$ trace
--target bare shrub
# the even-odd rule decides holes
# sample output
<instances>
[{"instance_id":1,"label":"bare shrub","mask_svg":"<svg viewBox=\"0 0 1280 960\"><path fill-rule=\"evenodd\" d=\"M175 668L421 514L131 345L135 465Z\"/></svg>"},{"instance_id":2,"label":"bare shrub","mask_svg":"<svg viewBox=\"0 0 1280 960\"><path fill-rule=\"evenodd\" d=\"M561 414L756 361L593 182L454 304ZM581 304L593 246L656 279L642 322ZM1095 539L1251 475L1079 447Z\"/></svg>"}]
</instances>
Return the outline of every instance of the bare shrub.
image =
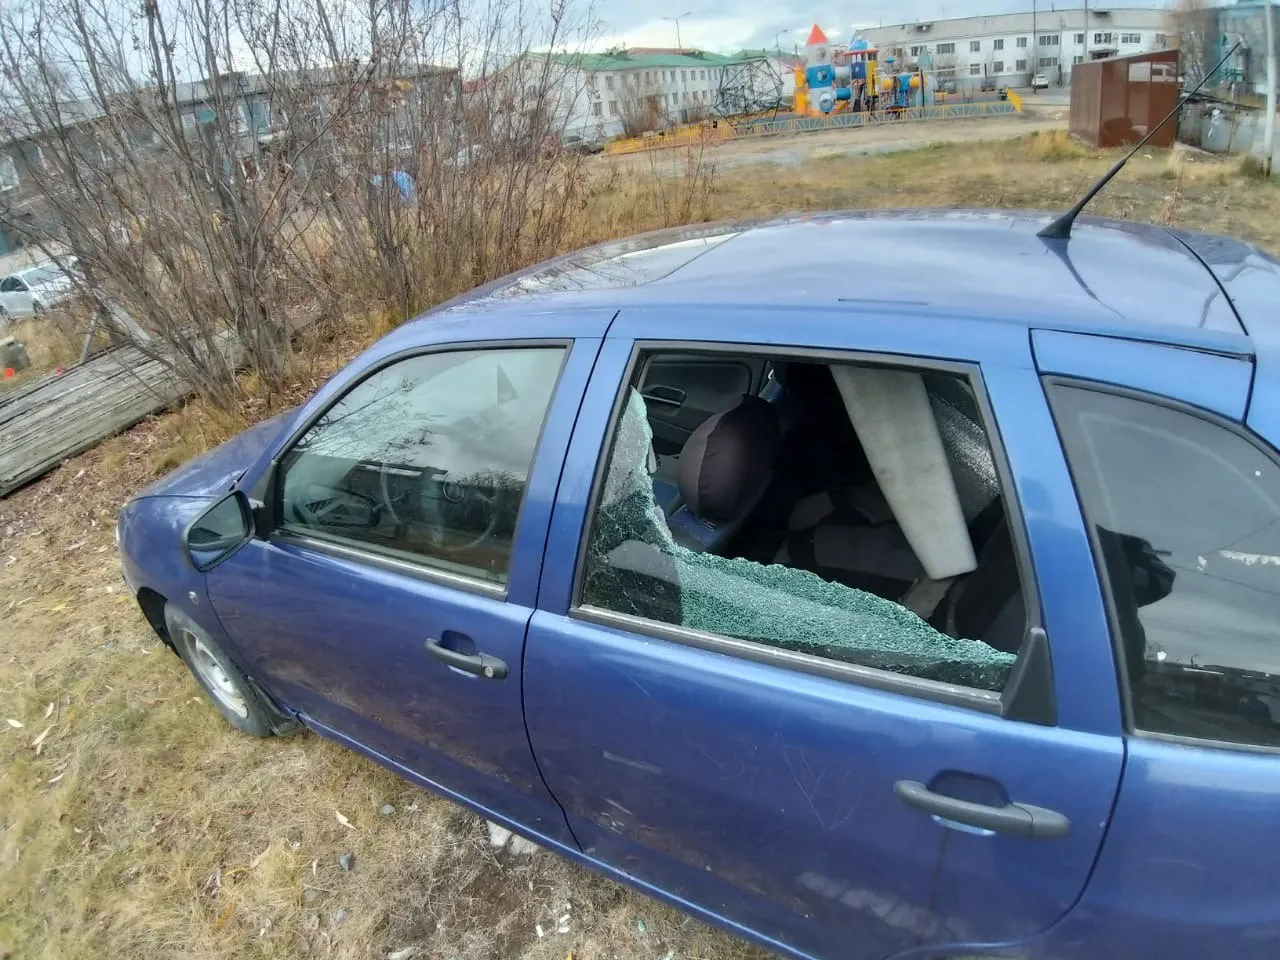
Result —
<instances>
[{"instance_id":1,"label":"bare shrub","mask_svg":"<svg viewBox=\"0 0 1280 960\"><path fill-rule=\"evenodd\" d=\"M1178 0L1167 13L1171 43L1179 50L1181 67L1189 84L1199 81L1218 59L1220 35L1217 29L1217 13L1211 0Z\"/></svg>"},{"instance_id":2,"label":"bare shrub","mask_svg":"<svg viewBox=\"0 0 1280 960\"><path fill-rule=\"evenodd\" d=\"M297 328L357 312L408 315L441 298L565 248L581 205L581 159L557 149L580 92L562 58L534 52L572 48L585 35L559 2L549 8L519 0L490 5L476 18L455 0L392 0L363 7L328 0L145 0L139 13L110 0L19 0L0 11L0 127L18 184L0 195L0 224L71 270L103 323L170 365L216 405L229 410L246 382L235 373L242 360L268 397L282 386ZM468 98L463 77L479 78L482 99Z\"/></svg>"}]
</instances>

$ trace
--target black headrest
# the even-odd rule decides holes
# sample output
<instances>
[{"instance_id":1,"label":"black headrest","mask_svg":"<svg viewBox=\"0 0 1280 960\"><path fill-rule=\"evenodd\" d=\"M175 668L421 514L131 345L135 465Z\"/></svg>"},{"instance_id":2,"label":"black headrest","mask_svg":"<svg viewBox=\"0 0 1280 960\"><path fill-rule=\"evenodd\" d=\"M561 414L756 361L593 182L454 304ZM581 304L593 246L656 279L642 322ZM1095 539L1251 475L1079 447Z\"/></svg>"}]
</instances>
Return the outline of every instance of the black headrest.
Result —
<instances>
[{"instance_id":1,"label":"black headrest","mask_svg":"<svg viewBox=\"0 0 1280 960\"><path fill-rule=\"evenodd\" d=\"M705 520L722 521L737 519L754 503L770 480L778 452L781 434L777 413L773 405L758 397L746 395L733 407L709 418L694 431L686 442L681 456L679 483L683 500L697 516Z\"/></svg>"}]
</instances>

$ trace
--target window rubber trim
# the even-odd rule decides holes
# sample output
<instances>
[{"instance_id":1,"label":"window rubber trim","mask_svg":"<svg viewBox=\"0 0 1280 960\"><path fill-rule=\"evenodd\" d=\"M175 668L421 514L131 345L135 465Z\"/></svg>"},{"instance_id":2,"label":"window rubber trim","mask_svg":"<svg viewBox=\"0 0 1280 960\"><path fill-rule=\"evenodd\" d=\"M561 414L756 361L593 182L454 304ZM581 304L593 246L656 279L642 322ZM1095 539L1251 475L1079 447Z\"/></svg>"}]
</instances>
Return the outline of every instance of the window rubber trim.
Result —
<instances>
[{"instance_id":1,"label":"window rubber trim","mask_svg":"<svg viewBox=\"0 0 1280 960\"><path fill-rule=\"evenodd\" d=\"M542 418L530 468L537 463L549 416L560 390L564 374L576 342L574 338L538 338L533 339L469 341L413 347L387 356L365 371L330 402L296 426L278 453L262 472L249 496L266 514L262 524L271 532L264 539L268 542L275 539L320 548L329 553L421 579L505 600L508 592L507 585L442 570L425 561L421 563L372 551L367 546L311 532L307 535L281 527L283 483L281 464L298 442L325 414L366 381L396 363L417 357L459 352L540 348L560 348L562 354L549 402ZM514 527L516 534L520 531L527 503L527 489L522 495Z\"/></svg>"},{"instance_id":2,"label":"window rubber trim","mask_svg":"<svg viewBox=\"0 0 1280 960\"><path fill-rule=\"evenodd\" d=\"M1119 690L1125 734L1131 737L1163 743L1261 755L1280 756L1280 747L1195 737L1140 729L1135 724L1130 683L1114 596L1109 578L1103 575L1104 566L1099 542L1082 500L1060 426L1061 417L1053 399L1053 388L1062 387L1109 395L1162 407L1203 420L1244 440L1280 469L1280 457L1270 445L1240 422L1186 402L1107 382L1058 374L1047 374L1040 377L1055 429L1056 436L1070 475L1082 523L1089 541L1096 578L1102 595Z\"/></svg>"},{"instance_id":3,"label":"window rubber trim","mask_svg":"<svg viewBox=\"0 0 1280 960\"><path fill-rule=\"evenodd\" d=\"M1024 520L1012 481L1012 473L978 363L889 353L753 343L635 339L610 415L609 424L596 455L596 466L576 555L569 617L829 678L1042 725L1056 726L1056 700L1049 684L1050 702L1027 710L1027 698L1019 695L1022 683L1035 684L1039 693L1045 686L1039 682L1052 668L1044 655L1051 652L1045 635L1038 584L1034 577ZM814 362L840 362L962 376L973 390L991 448L1013 546L1026 617L1022 642L1005 688L1000 692L957 686L806 654L617 613L581 603L588 543L621 412L643 356L652 350L666 353L764 355L771 359L796 359ZM1030 671L1017 669L1024 657L1037 645L1040 670Z\"/></svg>"},{"instance_id":4,"label":"window rubber trim","mask_svg":"<svg viewBox=\"0 0 1280 960\"><path fill-rule=\"evenodd\" d=\"M316 534L306 534L283 528L276 528L267 542L300 547L339 559L352 560L376 568L449 588L458 589L499 600L505 600L507 596L506 582L488 581L395 556L365 547L352 546L349 542Z\"/></svg>"}]
</instances>

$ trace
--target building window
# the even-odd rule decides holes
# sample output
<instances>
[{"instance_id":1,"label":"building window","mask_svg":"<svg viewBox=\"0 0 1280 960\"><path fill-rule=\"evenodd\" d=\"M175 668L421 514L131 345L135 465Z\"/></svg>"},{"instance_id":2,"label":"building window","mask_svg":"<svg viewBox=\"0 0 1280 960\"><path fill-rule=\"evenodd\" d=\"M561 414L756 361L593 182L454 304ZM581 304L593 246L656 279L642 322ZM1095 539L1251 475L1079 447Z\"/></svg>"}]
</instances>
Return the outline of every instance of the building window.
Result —
<instances>
[{"instance_id":1,"label":"building window","mask_svg":"<svg viewBox=\"0 0 1280 960\"><path fill-rule=\"evenodd\" d=\"M928 53L928 46L921 46L917 45L910 48L910 55L913 57L917 57L922 53Z\"/></svg>"},{"instance_id":2,"label":"building window","mask_svg":"<svg viewBox=\"0 0 1280 960\"><path fill-rule=\"evenodd\" d=\"M16 189L19 185L19 177L14 159L8 155L0 155L0 192Z\"/></svg>"},{"instance_id":3,"label":"building window","mask_svg":"<svg viewBox=\"0 0 1280 960\"><path fill-rule=\"evenodd\" d=\"M1058 62L1056 58L1052 57L1041 57L1038 62L1040 68L1050 68L1056 66Z\"/></svg>"},{"instance_id":4,"label":"building window","mask_svg":"<svg viewBox=\"0 0 1280 960\"><path fill-rule=\"evenodd\" d=\"M1042 46L1058 46L1060 42L1060 35L1054 34L1047 34L1039 36L1038 43Z\"/></svg>"},{"instance_id":5,"label":"building window","mask_svg":"<svg viewBox=\"0 0 1280 960\"><path fill-rule=\"evenodd\" d=\"M1154 34L1154 44L1155 48L1160 49L1166 48L1168 45L1168 38L1166 34L1160 33Z\"/></svg>"},{"instance_id":6,"label":"building window","mask_svg":"<svg viewBox=\"0 0 1280 960\"><path fill-rule=\"evenodd\" d=\"M1083 33L1075 33L1074 36L1074 41L1073 41L1075 45L1084 45L1086 35Z\"/></svg>"},{"instance_id":7,"label":"building window","mask_svg":"<svg viewBox=\"0 0 1280 960\"><path fill-rule=\"evenodd\" d=\"M1000 51L1004 49L1004 38L999 38L994 40L993 41L993 50Z\"/></svg>"},{"instance_id":8,"label":"building window","mask_svg":"<svg viewBox=\"0 0 1280 960\"><path fill-rule=\"evenodd\" d=\"M1121 33L1120 42L1124 44L1141 44L1141 33Z\"/></svg>"},{"instance_id":9,"label":"building window","mask_svg":"<svg viewBox=\"0 0 1280 960\"><path fill-rule=\"evenodd\" d=\"M700 79L705 82L707 78L707 71L704 69L700 71Z\"/></svg>"},{"instance_id":10,"label":"building window","mask_svg":"<svg viewBox=\"0 0 1280 960\"><path fill-rule=\"evenodd\" d=\"M974 76L981 74L981 64L977 63L971 63L969 66L969 75Z\"/></svg>"},{"instance_id":11,"label":"building window","mask_svg":"<svg viewBox=\"0 0 1280 960\"><path fill-rule=\"evenodd\" d=\"M1083 63L1083 57L1078 55L1073 57L1072 61L1073 65Z\"/></svg>"},{"instance_id":12,"label":"building window","mask_svg":"<svg viewBox=\"0 0 1280 960\"><path fill-rule=\"evenodd\" d=\"M606 90L613 90L615 81L613 75L606 75L605 80Z\"/></svg>"},{"instance_id":13,"label":"building window","mask_svg":"<svg viewBox=\"0 0 1280 960\"><path fill-rule=\"evenodd\" d=\"M970 52L973 53L980 52L981 48L981 40L974 40L970 41L969 48Z\"/></svg>"},{"instance_id":14,"label":"building window","mask_svg":"<svg viewBox=\"0 0 1280 960\"><path fill-rule=\"evenodd\" d=\"M591 104L592 110L592 115L598 117L602 114L601 104L598 101Z\"/></svg>"},{"instance_id":15,"label":"building window","mask_svg":"<svg viewBox=\"0 0 1280 960\"><path fill-rule=\"evenodd\" d=\"M993 76L1004 72L1004 65L1003 61L993 61L991 71Z\"/></svg>"},{"instance_id":16,"label":"building window","mask_svg":"<svg viewBox=\"0 0 1280 960\"><path fill-rule=\"evenodd\" d=\"M617 110L617 102L613 100L608 102L608 111L610 116L616 116L618 111Z\"/></svg>"},{"instance_id":17,"label":"building window","mask_svg":"<svg viewBox=\"0 0 1280 960\"><path fill-rule=\"evenodd\" d=\"M1015 72L1025 72L1027 68L1027 61L1024 59L1020 59L1015 61Z\"/></svg>"},{"instance_id":18,"label":"building window","mask_svg":"<svg viewBox=\"0 0 1280 960\"><path fill-rule=\"evenodd\" d=\"M1026 48L1028 45L1028 38L1024 36L1016 38L1016 46L1019 48Z\"/></svg>"},{"instance_id":19,"label":"building window","mask_svg":"<svg viewBox=\"0 0 1280 960\"><path fill-rule=\"evenodd\" d=\"M938 55L955 54L955 43L939 43L936 48L936 52ZM927 51L927 47L923 49Z\"/></svg>"},{"instance_id":20,"label":"building window","mask_svg":"<svg viewBox=\"0 0 1280 960\"><path fill-rule=\"evenodd\" d=\"M1093 40L1094 44L1113 44L1113 34L1110 32L1095 32Z\"/></svg>"}]
</instances>

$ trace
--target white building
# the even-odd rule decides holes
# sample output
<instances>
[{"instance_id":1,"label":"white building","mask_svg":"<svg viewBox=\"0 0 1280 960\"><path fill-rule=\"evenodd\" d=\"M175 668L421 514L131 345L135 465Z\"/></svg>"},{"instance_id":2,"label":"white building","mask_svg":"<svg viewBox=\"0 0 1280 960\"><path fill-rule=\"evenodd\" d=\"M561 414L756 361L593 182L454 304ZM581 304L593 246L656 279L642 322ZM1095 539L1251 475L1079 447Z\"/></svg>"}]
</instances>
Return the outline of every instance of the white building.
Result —
<instances>
[{"instance_id":1,"label":"white building","mask_svg":"<svg viewBox=\"0 0 1280 960\"><path fill-rule=\"evenodd\" d=\"M931 65L942 82L953 79L958 86L976 85L989 78L1000 86L1026 86L1034 74L1044 74L1050 85L1069 85L1072 65L1086 60L1166 49L1176 40L1169 24L1170 11L1164 7L1099 9L1092 6L1050 10L1045 2L1033 12L922 21L864 29L858 34L879 49L882 62L886 55L894 55L900 63Z\"/></svg>"},{"instance_id":2,"label":"white building","mask_svg":"<svg viewBox=\"0 0 1280 960\"><path fill-rule=\"evenodd\" d=\"M497 115L507 112L526 113L536 91L547 90L552 99L555 128L565 136L579 136L587 140L621 136L627 129L654 130L674 124L763 108L790 95L795 88L790 56L772 56L766 51L746 51L730 57L703 51L635 48L596 54L530 55L496 73L464 84L464 93Z\"/></svg>"}]
</instances>

